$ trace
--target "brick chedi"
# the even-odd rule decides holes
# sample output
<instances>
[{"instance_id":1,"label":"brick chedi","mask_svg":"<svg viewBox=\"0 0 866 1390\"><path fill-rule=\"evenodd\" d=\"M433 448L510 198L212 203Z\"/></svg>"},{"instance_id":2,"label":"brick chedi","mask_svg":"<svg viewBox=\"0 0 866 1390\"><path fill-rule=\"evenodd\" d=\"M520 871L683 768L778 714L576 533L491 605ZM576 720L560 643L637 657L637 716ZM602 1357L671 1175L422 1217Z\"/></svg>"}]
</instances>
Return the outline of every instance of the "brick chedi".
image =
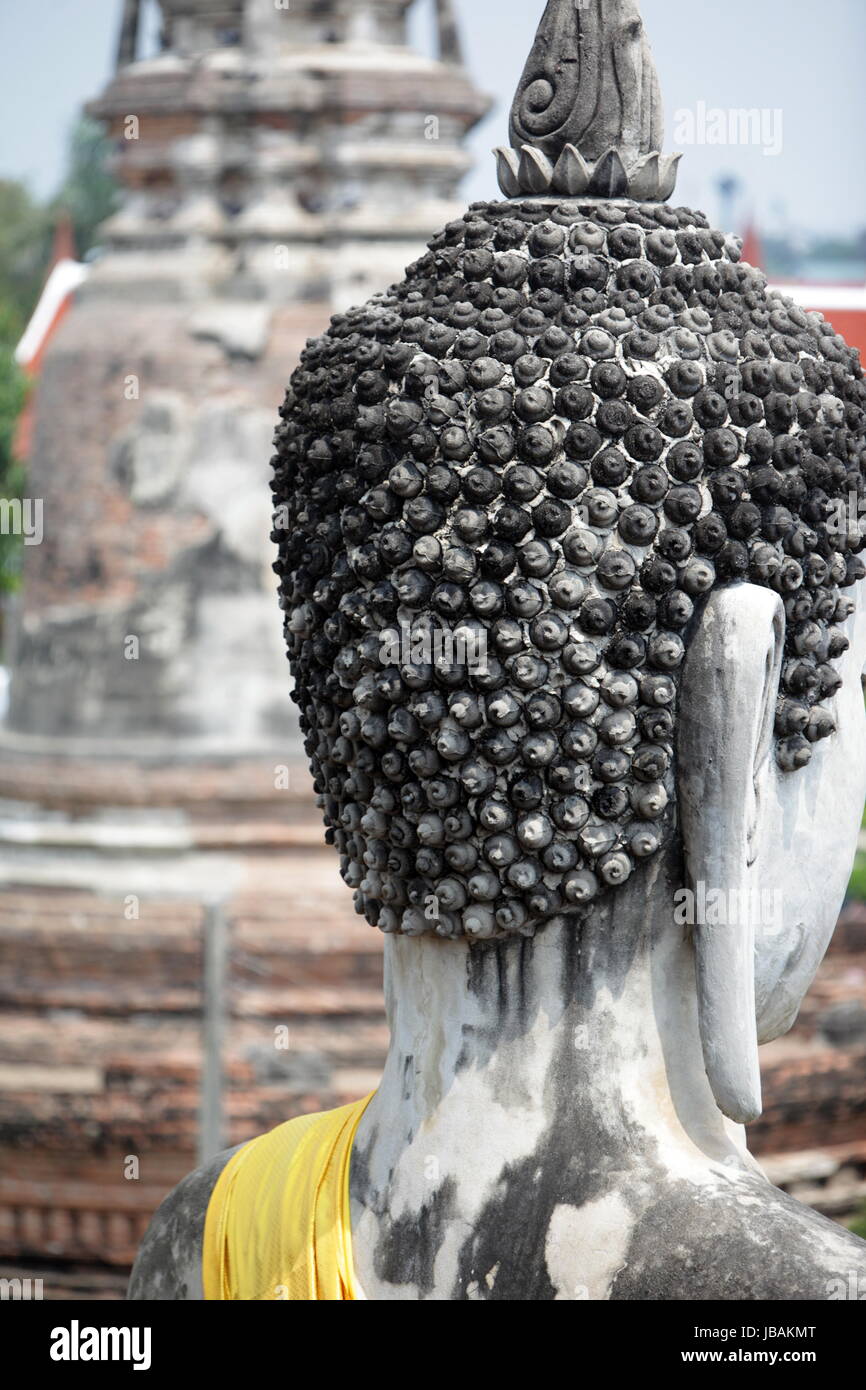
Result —
<instances>
[{"instance_id":1,"label":"brick chedi","mask_svg":"<svg viewBox=\"0 0 866 1390\"><path fill-rule=\"evenodd\" d=\"M44 502L45 540L26 554L24 607L13 671L10 725L22 733L128 738L163 736L230 749L268 746L285 735L284 666L268 600L267 463L272 417L288 368L306 337L340 304L397 279L437 225L455 211L454 193L468 162L459 141L487 107L462 68L443 6L444 62L424 58L405 47L407 0L327 5L296 0L286 9L265 0L164 0L164 50L155 58L125 64L90 109L113 137L124 203L103 229L104 250L44 366L28 486ZM123 644L130 635L140 641L137 660Z\"/></svg>"},{"instance_id":2,"label":"brick chedi","mask_svg":"<svg viewBox=\"0 0 866 1390\"><path fill-rule=\"evenodd\" d=\"M255 1131L263 1104L270 1119L352 1097L359 1069L373 1069L383 1045L377 937L320 889L326 859L288 695L289 677L273 590L269 470L275 414L302 346L339 307L399 279L439 224L457 214L456 187L469 162L460 141L487 107L462 67L450 3L437 3L441 52L432 60L406 47L407 0L276 5L272 0L162 0L163 51L138 59L138 3L125 0L116 75L90 109L111 134L123 196L76 302L50 344L38 385L27 492L44 503L44 540L25 549L23 596L10 644L11 708L0 738L0 999L0 1070L5 1098L0 1126L0 1258L6 1270L53 1261L45 1297L57 1297L69 1261L124 1263L155 1203L206 1146ZM227 1016L209 1054L217 1097L222 1083L222 1135L202 1122L202 1016L209 1000ZM320 929L314 957L293 951L313 914ZM204 973L224 939L224 987ZM275 1028L288 1029L289 1051L275 1050Z\"/></svg>"}]
</instances>

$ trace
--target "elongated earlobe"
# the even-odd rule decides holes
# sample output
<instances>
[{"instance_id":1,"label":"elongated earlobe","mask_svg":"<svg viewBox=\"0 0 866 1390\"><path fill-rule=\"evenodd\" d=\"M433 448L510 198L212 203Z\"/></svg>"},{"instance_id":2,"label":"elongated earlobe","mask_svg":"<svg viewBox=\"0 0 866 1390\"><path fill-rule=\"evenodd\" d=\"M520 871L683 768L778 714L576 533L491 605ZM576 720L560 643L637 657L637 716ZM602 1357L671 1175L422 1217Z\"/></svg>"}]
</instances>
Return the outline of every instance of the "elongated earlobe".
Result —
<instances>
[{"instance_id":1,"label":"elongated earlobe","mask_svg":"<svg viewBox=\"0 0 866 1390\"><path fill-rule=\"evenodd\" d=\"M749 907L757 885L753 846L760 804L760 772L770 755L785 628L784 610L778 595L768 589L742 583L712 593L689 647L681 685L678 743L678 793L687 882L699 903L712 893L723 906L721 912L694 926L700 1027L705 1066L718 1105L727 1116L741 1124L755 1119L762 1110L755 1011L754 924Z\"/></svg>"}]
</instances>

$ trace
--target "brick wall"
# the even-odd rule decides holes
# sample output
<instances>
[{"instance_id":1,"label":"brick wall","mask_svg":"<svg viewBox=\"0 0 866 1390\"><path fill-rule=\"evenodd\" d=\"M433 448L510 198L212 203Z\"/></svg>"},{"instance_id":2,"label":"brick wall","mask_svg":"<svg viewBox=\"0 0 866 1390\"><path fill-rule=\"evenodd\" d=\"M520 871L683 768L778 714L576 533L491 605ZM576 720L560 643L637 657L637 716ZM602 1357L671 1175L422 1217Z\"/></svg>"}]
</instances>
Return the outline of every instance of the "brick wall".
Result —
<instances>
[{"instance_id":1,"label":"brick wall","mask_svg":"<svg viewBox=\"0 0 866 1390\"><path fill-rule=\"evenodd\" d=\"M0 891L0 1272L42 1273L47 1297L117 1297L148 1217L164 1194L197 1162L202 1066L203 911L195 901L164 897L141 901L138 920L126 921L120 896L29 886ZM331 850L298 848L250 852L245 883L226 902L229 932L224 1104L225 1142L237 1143L298 1113L345 1103L375 1086L387 1044L381 988L382 937L355 914ZM764 1049L765 1113L751 1131L751 1149L769 1160L770 1176L834 1214L843 1215L866 1190L866 1103L863 1092L866 1034L857 1028L858 1008L866 1014L866 906L852 906L846 913L793 1033Z\"/></svg>"}]
</instances>

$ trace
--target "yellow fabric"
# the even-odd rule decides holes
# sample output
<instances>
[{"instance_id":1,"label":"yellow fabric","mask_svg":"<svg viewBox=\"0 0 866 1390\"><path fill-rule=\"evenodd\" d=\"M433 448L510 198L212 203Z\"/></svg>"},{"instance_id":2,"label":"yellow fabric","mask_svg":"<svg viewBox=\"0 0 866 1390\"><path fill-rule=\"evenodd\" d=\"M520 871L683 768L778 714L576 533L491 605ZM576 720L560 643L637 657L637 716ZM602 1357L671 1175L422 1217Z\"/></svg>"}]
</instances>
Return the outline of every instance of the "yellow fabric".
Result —
<instances>
[{"instance_id":1,"label":"yellow fabric","mask_svg":"<svg viewBox=\"0 0 866 1390\"><path fill-rule=\"evenodd\" d=\"M203 1279L205 1300L351 1300L363 1298L354 1281L349 1195L349 1171L353 1141L358 1124L371 1096L329 1112L298 1117L247 1143L228 1162L215 1185L206 1214L203 1248Z\"/></svg>"}]
</instances>

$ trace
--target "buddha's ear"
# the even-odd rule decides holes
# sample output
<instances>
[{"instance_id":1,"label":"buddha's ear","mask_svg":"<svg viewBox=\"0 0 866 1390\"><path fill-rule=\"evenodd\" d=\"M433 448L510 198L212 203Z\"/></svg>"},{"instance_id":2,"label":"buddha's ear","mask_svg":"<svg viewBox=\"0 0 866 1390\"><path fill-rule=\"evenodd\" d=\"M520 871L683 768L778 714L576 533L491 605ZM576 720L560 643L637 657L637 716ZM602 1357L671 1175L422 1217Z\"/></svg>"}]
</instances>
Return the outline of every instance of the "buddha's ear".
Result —
<instances>
[{"instance_id":1,"label":"buddha's ear","mask_svg":"<svg viewBox=\"0 0 866 1390\"><path fill-rule=\"evenodd\" d=\"M749 905L756 887L753 849L761 806L761 773L772 756L774 719L785 633L785 613L779 596L765 588L743 583L712 592L690 641L680 687L677 744L678 799L687 885L700 905L712 892L713 909L694 927L700 1030L706 1071L719 1108L739 1124L751 1121L762 1112L755 1005L754 923Z\"/></svg>"}]
</instances>

